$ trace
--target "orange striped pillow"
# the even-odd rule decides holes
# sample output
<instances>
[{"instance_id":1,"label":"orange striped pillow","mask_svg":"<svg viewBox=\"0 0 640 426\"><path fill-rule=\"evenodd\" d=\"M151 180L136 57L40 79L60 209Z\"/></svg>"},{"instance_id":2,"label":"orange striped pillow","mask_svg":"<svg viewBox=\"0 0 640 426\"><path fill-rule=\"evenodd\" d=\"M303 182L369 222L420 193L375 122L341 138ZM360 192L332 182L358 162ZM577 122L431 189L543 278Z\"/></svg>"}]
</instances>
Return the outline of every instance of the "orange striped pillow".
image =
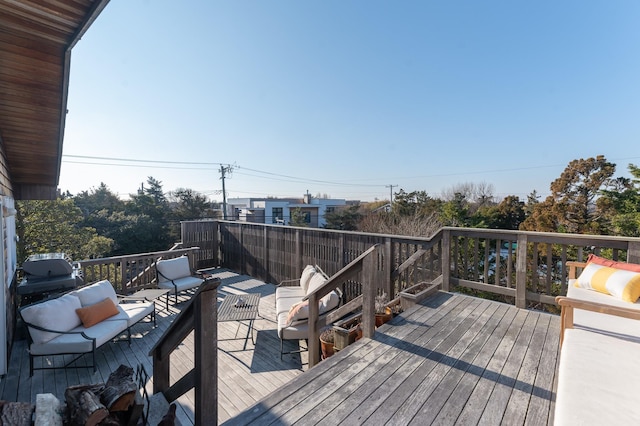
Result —
<instances>
[{"instance_id":1,"label":"orange striped pillow","mask_svg":"<svg viewBox=\"0 0 640 426\"><path fill-rule=\"evenodd\" d=\"M593 290L616 297L627 302L634 303L640 298L640 273L614 268L593 263L588 263L574 284L577 287Z\"/></svg>"}]
</instances>

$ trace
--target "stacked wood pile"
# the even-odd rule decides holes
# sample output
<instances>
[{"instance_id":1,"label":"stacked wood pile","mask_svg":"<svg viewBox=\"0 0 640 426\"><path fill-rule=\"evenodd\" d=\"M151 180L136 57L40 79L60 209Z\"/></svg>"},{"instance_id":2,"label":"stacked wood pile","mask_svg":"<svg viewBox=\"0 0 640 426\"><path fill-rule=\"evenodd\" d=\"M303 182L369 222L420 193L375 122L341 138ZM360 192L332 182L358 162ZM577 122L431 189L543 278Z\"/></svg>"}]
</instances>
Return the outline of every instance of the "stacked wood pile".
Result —
<instances>
[{"instance_id":1,"label":"stacked wood pile","mask_svg":"<svg viewBox=\"0 0 640 426\"><path fill-rule=\"evenodd\" d=\"M85 385L80 385L67 388L65 394L68 424L73 425L91 426L100 425L108 426L115 425L136 425L141 415L144 404L138 392L138 388L133 376L135 371L130 367L121 364L118 369L112 373L105 384Z\"/></svg>"},{"instance_id":2,"label":"stacked wood pile","mask_svg":"<svg viewBox=\"0 0 640 426\"><path fill-rule=\"evenodd\" d=\"M32 424L31 419L35 408L33 404L22 402L14 402L0 401L0 425L29 426Z\"/></svg>"}]
</instances>

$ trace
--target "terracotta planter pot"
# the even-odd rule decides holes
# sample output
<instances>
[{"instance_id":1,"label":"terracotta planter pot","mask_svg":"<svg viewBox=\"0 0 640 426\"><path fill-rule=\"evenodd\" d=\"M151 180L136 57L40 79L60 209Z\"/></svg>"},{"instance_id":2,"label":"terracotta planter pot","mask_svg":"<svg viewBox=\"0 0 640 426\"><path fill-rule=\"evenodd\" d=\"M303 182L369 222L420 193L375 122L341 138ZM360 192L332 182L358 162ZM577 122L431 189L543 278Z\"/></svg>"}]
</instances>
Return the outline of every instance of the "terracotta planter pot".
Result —
<instances>
[{"instance_id":1,"label":"terracotta planter pot","mask_svg":"<svg viewBox=\"0 0 640 426\"><path fill-rule=\"evenodd\" d=\"M393 315L392 314L391 308L387 307L385 308L385 312L384 314L380 314L376 313L375 316L375 326L378 327L391 320Z\"/></svg>"},{"instance_id":2,"label":"terracotta planter pot","mask_svg":"<svg viewBox=\"0 0 640 426\"><path fill-rule=\"evenodd\" d=\"M322 355L322 359L325 359L333 355L334 355L334 343L332 342L326 342L321 339L320 340Z\"/></svg>"}]
</instances>

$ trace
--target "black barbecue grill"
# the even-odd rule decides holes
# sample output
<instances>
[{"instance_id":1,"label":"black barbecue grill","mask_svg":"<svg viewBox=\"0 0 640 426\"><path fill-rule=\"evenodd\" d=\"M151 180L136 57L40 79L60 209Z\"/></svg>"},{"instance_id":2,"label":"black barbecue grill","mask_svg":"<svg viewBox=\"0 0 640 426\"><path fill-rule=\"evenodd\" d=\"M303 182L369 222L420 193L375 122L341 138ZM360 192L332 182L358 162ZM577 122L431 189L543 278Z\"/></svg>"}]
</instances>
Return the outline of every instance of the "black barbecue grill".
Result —
<instances>
[{"instance_id":1,"label":"black barbecue grill","mask_svg":"<svg viewBox=\"0 0 640 426\"><path fill-rule=\"evenodd\" d=\"M23 302L30 303L47 297L52 294L58 293L71 290L83 284L81 272L78 268L73 266L69 259L62 253L33 254L23 263L22 268L24 275L23 279L17 288L18 295L22 296Z\"/></svg>"}]
</instances>

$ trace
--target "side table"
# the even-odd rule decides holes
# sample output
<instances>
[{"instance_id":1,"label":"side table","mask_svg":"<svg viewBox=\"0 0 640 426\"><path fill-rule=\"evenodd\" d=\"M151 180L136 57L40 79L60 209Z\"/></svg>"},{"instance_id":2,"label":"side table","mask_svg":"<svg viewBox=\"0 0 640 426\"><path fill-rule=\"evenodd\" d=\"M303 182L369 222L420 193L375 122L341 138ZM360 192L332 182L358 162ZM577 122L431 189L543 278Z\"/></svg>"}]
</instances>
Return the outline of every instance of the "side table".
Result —
<instances>
[{"instance_id":1,"label":"side table","mask_svg":"<svg viewBox=\"0 0 640 426\"><path fill-rule=\"evenodd\" d=\"M251 339L255 346L253 331L254 320L258 317L258 310L260 298L260 294L228 294L224 299L218 309L218 322L238 321L238 328L236 331L236 339L241 321L248 321L248 326L247 335L245 338L245 349L249 335L251 335ZM225 340L233 340L231 339L222 339Z\"/></svg>"}]
</instances>

